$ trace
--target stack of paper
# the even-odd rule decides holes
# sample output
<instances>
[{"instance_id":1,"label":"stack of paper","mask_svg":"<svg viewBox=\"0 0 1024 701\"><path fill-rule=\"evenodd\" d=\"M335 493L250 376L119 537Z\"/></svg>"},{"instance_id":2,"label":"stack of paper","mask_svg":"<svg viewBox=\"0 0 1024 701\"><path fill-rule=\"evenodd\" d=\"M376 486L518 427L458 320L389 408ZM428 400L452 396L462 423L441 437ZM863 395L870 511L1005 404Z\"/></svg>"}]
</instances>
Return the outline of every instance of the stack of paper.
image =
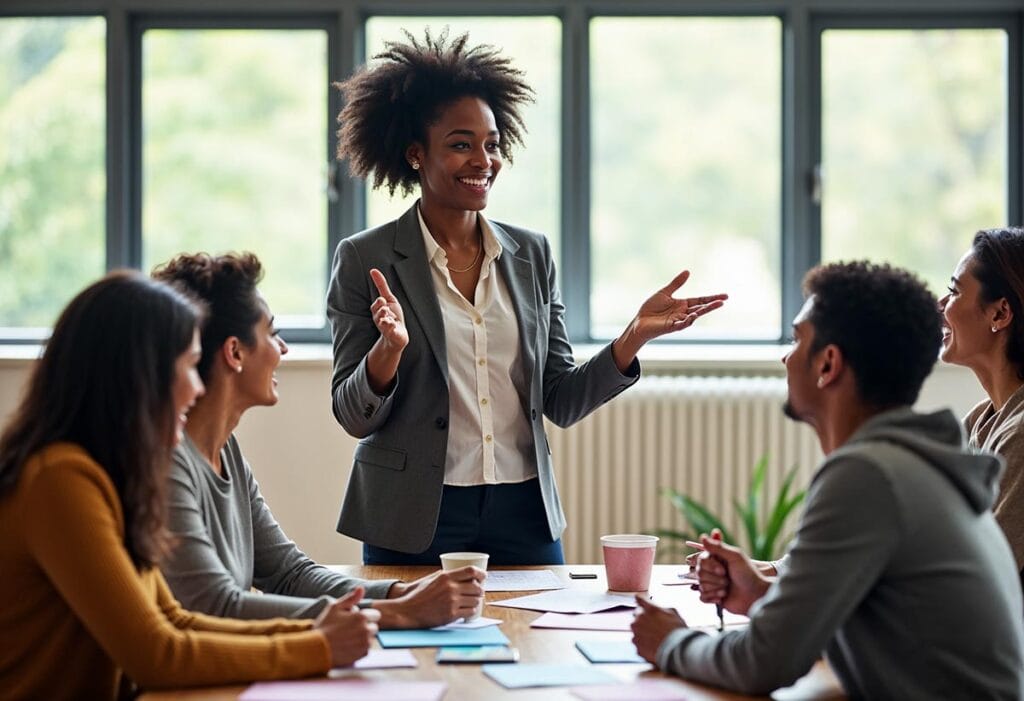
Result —
<instances>
[{"instance_id":1,"label":"stack of paper","mask_svg":"<svg viewBox=\"0 0 1024 701\"><path fill-rule=\"evenodd\" d=\"M484 582L484 592L531 591L563 589L566 585L549 569L543 570L509 570L489 571Z\"/></svg>"}]
</instances>

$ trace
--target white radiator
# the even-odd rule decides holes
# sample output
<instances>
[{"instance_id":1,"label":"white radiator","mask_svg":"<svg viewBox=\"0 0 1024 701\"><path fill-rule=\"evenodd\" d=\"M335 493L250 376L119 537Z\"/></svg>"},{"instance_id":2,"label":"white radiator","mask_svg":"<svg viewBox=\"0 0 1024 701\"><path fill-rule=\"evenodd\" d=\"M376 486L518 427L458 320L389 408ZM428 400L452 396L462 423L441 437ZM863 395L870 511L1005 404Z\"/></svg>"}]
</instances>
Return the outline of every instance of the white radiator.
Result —
<instances>
[{"instance_id":1,"label":"white radiator","mask_svg":"<svg viewBox=\"0 0 1024 701\"><path fill-rule=\"evenodd\" d=\"M547 426L559 489L569 526L562 537L567 562L600 563L602 559L599 537L604 534L646 532L660 527L686 531L683 520L669 500L659 494L662 487L671 486L708 506L736 534L741 528L732 500L745 500L751 472L762 453L770 455L764 490L773 499L787 470L795 464L799 470L792 487L804 490L822 454L812 429L785 418L781 408L787 392L784 377L656 377L643 377L638 383L582 421L566 430ZM790 520L787 535L794 528L802 506L797 508Z\"/></svg>"}]
</instances>

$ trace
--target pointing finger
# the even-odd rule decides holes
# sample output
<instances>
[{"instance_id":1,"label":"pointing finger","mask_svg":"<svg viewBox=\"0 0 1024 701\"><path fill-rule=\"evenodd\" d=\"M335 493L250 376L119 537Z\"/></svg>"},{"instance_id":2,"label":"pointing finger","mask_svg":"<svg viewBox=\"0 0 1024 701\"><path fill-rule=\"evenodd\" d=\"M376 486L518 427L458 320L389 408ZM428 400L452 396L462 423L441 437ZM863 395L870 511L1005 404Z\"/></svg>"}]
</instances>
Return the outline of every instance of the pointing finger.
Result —
<instances>
[{"instance_id":1,"label":"pointing finger","mask_svg":"<svg viewBox=\"0 0 1024 701\"><path fill-rule=\"evenodd\" d=\"M390 289L386 279L382 272L378 269L374 268L370 270L370 275L380 295L389 303L398 301Z\"/></svg>"}]
</instances>

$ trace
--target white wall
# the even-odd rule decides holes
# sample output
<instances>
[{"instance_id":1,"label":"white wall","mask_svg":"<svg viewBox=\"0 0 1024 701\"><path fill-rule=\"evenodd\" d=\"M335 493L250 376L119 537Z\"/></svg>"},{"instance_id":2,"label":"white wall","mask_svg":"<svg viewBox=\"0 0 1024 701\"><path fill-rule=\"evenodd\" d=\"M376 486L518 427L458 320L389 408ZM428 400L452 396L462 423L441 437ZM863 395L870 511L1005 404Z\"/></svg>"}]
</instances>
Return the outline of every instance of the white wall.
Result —
<instances>
[{"instance_id":1,"label":"white wall","mask_svg":"<svg viewBox=\"0 0 1024 701\"><path fill-rule=\"evenodd\" d=\"M355 443L336 423L331 413L329 396L330 362L325 358L295 358L293 353L278 370L280 401L276 407L253 409L245 415L237 433L244 451L277 518L287 532L306 552L319 561L330 563L354 563L362 560L359 543L336 533L335 527ZM950 405L958 416L965 414L983 395L972 373L961 368L939 365L926 383L918 407L925 410ZM0 361L0 421L4 421L16 404L32 361L7 359ZM777 362L759 364L763 374L778 374L783 367ZM701 370L710 374L724 374L708 363L700 362ZM401 516L387 513L387 505L381 504L384 518ZM669 366L661 361L657 371L665 371ZM743 368L748 372L755 366L748 362Z\"/></svg>"}]
</instances>

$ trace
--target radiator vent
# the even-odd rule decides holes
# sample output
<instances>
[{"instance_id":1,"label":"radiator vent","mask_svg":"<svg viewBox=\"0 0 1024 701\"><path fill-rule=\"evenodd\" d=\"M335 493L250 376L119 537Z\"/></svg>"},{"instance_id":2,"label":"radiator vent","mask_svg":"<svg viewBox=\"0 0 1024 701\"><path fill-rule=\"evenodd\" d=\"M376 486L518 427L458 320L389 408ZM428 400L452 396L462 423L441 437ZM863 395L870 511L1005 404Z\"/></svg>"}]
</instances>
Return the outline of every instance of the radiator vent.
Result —
<instances>
[{"instance_id":1,"label":"radiator vent","mask_svg":"<svg viewBox=\"0 0 1024 701\"><path fill-rule=\"evenodd\" d=\"M787 419L781 411L787 393L784 377L645 377L627 391L574 426L564 430L547 426L559 488L568 523L563 542L567 562L601 563L600 535L611 533L644 532L659 527L681 529L685 523L659 489L671 486L708 505L733 531L739 531L739 521L732 503L734 499L745 499L751 473L759 457L766 452L770 457L764 493L774 496L787 470L795 464L799 470L793 486L805 488L822 455L812 429ZM792 516L789 528L795 527L797 516Z\"/></svg>"}]
</instances>

